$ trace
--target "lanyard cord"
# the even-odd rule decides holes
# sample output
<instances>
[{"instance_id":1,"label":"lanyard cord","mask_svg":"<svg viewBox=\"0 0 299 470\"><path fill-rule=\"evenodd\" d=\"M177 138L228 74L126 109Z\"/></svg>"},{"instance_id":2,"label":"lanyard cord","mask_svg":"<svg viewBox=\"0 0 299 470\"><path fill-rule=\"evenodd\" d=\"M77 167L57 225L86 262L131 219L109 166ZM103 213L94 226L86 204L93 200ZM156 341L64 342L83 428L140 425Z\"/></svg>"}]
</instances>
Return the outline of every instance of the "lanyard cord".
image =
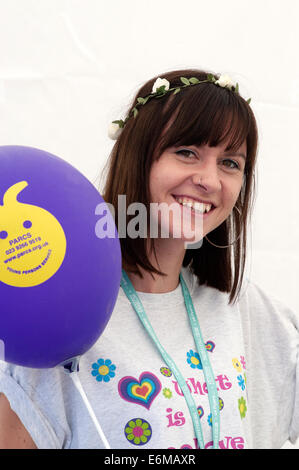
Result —
<instances>
[{"instance_id":1,"label":"lanyard cord","mask_svg":"<svg viewBox=\"0 0 299 470\"><path fill-rule=\"evenodd\" d=\"M131 303L144 327L155 344L165 362L173 373L184 395L189 410L200 449L204 449L204 440L198 411L196 405L184 378L173 360L160 343L149 321L142 304L129 278L124 270L122 270L121 286ZM183 294L196 346L201 359L208 389L208 393L212 415L213 448L218 448L219 444L220 425L219 406L219 401L216 383L204 343L202 337L190 294L181 274L180 276Z\"/></svg>"},{"instance_id":2,"label":"lanyard cord","mask_svg":"<svg viewBox=\"0 0 299 470\"><path fill-rule=\"evenodd\" d=\"M220 432L220 417L219 400L216 382L214 376L213 371L202 336L198 320L194 308L191 296L181 273L180 278L183 293L193 335L198 352L199 353L208 390L208 395L212 417L212 431L213 441L218 447Z\"/></svg>"}]
</instances>

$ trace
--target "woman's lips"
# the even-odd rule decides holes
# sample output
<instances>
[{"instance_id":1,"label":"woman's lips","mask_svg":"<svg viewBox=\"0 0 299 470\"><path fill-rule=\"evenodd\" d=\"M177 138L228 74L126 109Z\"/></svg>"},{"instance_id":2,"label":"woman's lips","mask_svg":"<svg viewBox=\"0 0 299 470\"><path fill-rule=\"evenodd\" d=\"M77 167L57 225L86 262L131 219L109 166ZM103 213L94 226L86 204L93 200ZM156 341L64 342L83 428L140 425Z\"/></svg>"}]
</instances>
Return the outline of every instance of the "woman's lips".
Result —
<instances>
[{"instance_id":1,"label":"woman's lips","mask_svg":"<svg viewBox=\"0 0 299 470\"><path fill-rule=\"evenodd\" d=\"M177 201L177 199L173 196L172 196L175 202L180 205L183 209L191 209L191 214L195 214L193 215L198 216L205 218L209 216L209 214L210 214L214 211L216 207L214 206L212 206L209 212L206 212L202 213L198 211L196 211L193 207L185 206Z\"/></svg>"}]
</instances>

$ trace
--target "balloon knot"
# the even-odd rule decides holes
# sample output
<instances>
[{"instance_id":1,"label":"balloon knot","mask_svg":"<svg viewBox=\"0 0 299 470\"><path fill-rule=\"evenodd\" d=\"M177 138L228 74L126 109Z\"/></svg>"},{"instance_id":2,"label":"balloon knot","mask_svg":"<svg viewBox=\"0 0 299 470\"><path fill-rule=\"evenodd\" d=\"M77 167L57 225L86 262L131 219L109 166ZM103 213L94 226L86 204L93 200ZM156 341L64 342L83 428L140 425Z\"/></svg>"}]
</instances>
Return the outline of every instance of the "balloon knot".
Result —
<instances>
[{"instance_id":1,"label":"balloon knot","mask_svg":"<svg viewBox=\"0 0 299 470\"><path fill-rule=\"evenodd\" d=\"M79 357L76 356L76 357L71 358L59 364L61 366L64 368L64 372L67 374L69 374L75 371L78 372L79 370Z\"/></svg>"}]
</instances>

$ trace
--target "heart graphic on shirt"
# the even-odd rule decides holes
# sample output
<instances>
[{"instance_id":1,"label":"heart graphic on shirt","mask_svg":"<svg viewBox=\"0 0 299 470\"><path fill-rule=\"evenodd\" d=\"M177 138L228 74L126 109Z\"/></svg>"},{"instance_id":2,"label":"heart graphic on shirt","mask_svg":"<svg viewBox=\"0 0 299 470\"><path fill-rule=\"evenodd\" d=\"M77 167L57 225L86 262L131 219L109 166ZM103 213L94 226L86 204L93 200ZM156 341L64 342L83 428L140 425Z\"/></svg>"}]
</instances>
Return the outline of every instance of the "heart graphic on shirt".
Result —
<instances>
[{"instance_id":1,"label":"heart graphic on shirt","mask_svg":"<svg viewBox=\"0 0 299 470\"><path fill-rule=\"evenodd\" d=\"M145 397L147 393L148 392L150 391L150 387L146 384L141 387L138 387L134 390L136 390L136 394L141 396Z\"/></svg>"},{"instance_id":2,"label":"heart graphic on shirt","mask_svg":"<svg viewBox=\"0 0 299 470\"><path fill-rule=\"evenodd\" d=\"M158 395L162 388L161 383L157 377L153 374L149 372L143 372L140 376L138 381L136 378L129 376L124 377L119 381L118 388L119 393L122 398L127 401L133 403L141 405L148 409L149 409L157 395Z\"/></svg>"},{"instance_id":3,"label":"heart graphic on shirt","mask_svg":"<svg viewBox=\"0 0 299 470\"><path fill-rule=\"evenodd\" d=\"M215 343L211 341L207 341L205 344L206 350L210 352L214 352L213 351L215 347Z\"/></svg>"}]
</instances>

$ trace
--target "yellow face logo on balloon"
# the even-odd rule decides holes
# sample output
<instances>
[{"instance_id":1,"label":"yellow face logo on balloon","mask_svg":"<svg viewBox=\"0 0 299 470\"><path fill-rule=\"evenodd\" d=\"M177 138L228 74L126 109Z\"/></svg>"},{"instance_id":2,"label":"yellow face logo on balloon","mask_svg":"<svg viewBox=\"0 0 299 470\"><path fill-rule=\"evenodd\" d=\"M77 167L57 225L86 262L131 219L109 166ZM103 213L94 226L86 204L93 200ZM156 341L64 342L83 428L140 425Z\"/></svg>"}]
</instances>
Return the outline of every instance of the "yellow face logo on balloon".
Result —
<instances>
[{"instance_id":1,"label":"yellow face logo on balloon","mask_svg":"<svg viewBox=\"0 0 299 470\"><path fill-rule=\"evenodd\" d=\"M53 215L43 208L33 205L18 202L17 197L20 192L29 184L25 181L21 181L8 188L3 197L3 205L0 205L0 281L8 285L18 287L30 287L39 285L51 278L59 269L64 259L66 251L66 239L64 231L58 220Z\"/></svg>"}]
</instances>

